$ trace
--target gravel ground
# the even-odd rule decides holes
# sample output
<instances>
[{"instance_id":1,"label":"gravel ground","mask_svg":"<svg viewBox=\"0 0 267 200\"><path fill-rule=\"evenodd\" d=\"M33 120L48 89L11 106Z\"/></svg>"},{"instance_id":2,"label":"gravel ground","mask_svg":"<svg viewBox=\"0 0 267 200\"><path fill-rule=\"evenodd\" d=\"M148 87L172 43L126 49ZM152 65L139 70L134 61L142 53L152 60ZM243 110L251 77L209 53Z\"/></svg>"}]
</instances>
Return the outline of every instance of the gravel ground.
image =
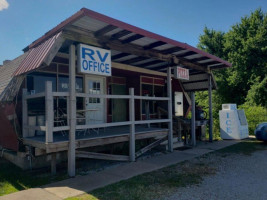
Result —
<instances>
[{"instance_id":1,"label":"gravel ground","mask_svg":"<svg viewBox=\"0 0 267 200\"><path fill-rule=\"evenodd\" d=\"M267 200L267 150L263 151L259 151L255 152L250 156L238 154L234 154L228 155L224 157L216 155L211 155L206 158L195 159L193 162L203 162L215 167L217 171L215 175L211 175L204 178L202 183L198 185L194 185L184 188L179 188L175 194L171 196L164 199L165 200L221 200L225 199L260 200Z\"/></svg>"}]
</instances>

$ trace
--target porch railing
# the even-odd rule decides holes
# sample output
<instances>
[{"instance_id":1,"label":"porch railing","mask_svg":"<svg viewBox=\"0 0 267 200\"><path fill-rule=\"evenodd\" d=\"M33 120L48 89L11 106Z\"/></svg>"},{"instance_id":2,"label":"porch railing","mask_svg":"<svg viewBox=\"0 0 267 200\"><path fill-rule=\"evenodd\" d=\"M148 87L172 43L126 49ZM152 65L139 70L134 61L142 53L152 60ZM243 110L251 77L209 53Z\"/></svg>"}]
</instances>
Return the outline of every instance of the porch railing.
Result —
<instances>
[{"instance_id":1,"label":"porch railing","mask_svg":"<svg viewBox=\"0 0 267 200\"><path fill-rule=\"evenodd\" d=\"M45 143L53 143L54 140L53 135L54 132L62 131L66 131L70 130L69 121L70 116L69 115L69 92L52 92L52 82L46 82L45 92L34 94L31 95L27 94L27 89L23 89L23 111L23 119L22 117L23 125L23 137L29 137L29 130L45 131ZM76 130L82 130L107 127L121 126L126 125L130 125L130 144L135 144L131 140L135 140L135 125L141 124L164 123L169 123L173 119L166 119L144 120L135 121L135 100L163 101L171 102L169 97L160 97L138 96L134 95L134 88L129 88L129 95L114 95L94 94L80 93L76 93L76 97L91 98L114 99L127 99L129 102L129 121L94 124L76 125ZM45 98L45 126L35 126L29 125L28 120L28 100L38 98ZM67 100L67 126L54 126L54 97L65 97Z\"/></svg>"}]
</instances>

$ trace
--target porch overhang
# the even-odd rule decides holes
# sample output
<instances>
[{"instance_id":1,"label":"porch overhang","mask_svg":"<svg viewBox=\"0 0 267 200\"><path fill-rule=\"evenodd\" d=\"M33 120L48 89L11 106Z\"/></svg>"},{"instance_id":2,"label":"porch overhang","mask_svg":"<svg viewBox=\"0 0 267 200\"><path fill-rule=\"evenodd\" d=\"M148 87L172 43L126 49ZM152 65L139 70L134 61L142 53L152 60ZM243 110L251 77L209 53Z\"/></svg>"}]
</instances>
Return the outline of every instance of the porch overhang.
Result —
<instances>
[{"instance_id":1,"label":"porch overhang","mask_svg":"<svg viewBox=\"0 0 267 200\"><path fill-rule=\"evenodd\" d=\"M181 65L185 68L189 69L190 77L190 81L181 81L184 86L186 91L207 90L207 76L215 69L231 67L230 63L215 56L184 43L167 38L156 34L131 25L109 17L84 8L72 16L64 21L28 46L23 50L32 52L42 49L46 52L40 56L51 58L55 56L57 51L67 53L69 44L83 43L103 48L110 49L112 54L112 61L117 63L129 65L155 71L166 73L168 67L177 65ZM14 75L16 76L26 72L29 72L43 66L45 59L41 59L36 56L28 56L28 58L19 68ZM48 45L44 45L59 34L65 42L61 42L61 47L55 50ZM216 88L215 80L213 80L213 88Z\"/></svg>"}]
</instances>

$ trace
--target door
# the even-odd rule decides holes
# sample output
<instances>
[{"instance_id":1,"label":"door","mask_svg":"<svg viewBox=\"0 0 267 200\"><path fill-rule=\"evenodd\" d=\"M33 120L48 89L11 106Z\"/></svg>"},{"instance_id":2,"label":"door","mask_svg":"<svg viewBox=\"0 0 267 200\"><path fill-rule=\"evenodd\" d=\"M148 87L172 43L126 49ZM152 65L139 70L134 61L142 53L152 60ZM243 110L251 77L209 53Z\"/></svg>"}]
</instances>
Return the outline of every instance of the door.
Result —
<instances>
[{"instance_id":1,"label":"door","mask_svg":"<svg viewBox=\"0 0 267 200\"><path fill-rule=\"evenodd\" d=\"M112 122L119 122L126 121L126 99L112 99ZM126 86L124 85L112 84L111 88L112 90L112 94L115 95L125 95L126 93Z\"/></svg>"},{"instance_id":2,"label":"door","mask_svg":"<svg viewBox=\"0 0 267 200\"><path fill-rule=\"evenodd\" d=\"M85 104L86 122L88 124L95 124L104 123L105 115L105 110L104 99L100 98L86 98ZM105 78L101 77L93 77L87 76L86 79L86 86L85 84L86 93L93 94L105 94L104 84Z\"/></svg>"}]
</instances>

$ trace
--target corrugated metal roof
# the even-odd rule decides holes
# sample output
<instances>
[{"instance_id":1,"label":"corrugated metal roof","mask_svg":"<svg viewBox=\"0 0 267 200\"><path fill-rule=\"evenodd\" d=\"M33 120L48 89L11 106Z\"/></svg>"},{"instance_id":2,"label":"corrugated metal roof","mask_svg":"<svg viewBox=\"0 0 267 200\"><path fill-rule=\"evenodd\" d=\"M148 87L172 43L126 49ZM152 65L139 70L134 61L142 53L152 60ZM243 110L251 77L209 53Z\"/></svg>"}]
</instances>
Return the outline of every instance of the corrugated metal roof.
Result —
<instances>
[{"instance_id":1,"label":"corrugated metal roof","mask_svg":"<svg viewBox=\"0 0 267 200\"><path fill-rule=\"evenodd\" d=\"M29 52L27 56L22 62L15 72L14 71L14 76L17 76L33 70L39 68L42 63L52 48L58 38L60 37L61 33L61 32L58 33L44 42L38 46L29 50Z\"/></svg>"},{"instance_id":2,"label":"corrugated metal roof","mask_svg":"<svg viewBox=\"0 0 267 200\"><path fill-rule=\"evenodd\" d=\"M0 102L3 98L5 92L6 93L8 87L11 83L14 78L15 77L12 77L13 74L19 66L23 60L27 57L28 53L29 52L27 52L22 55L11 61L1 67L0 68Z\"/></svg>"},{"instance_id":3,"label":"corrugated metal roof","mask_svg":"<svg viewBox=\"0 0 267 200\"><path fill-rule=\"evenodd\" d=\"M124 45L124 41L131 37L129 44L137 45L137 46L146 48L147 45L151 45L150 50L157 51L162 54L172 54L178 57L197 65L201 66L208 67L212 69L222 68L231 66L231 63L223 60L215 56L184 43L170 39L154 33L145 30L120 21L101 14L85 8L83 8L72 16L58 25L43 36L37 40L32 43L29 47L30 48L34 47L54 34L68 27L73 26L93 33L102 32L101 36L114 38L121 41ZM160 68L150 69L155 70L161 70ZM188 54L184 55L183 52L188 52ZM143 66L143 68L150 67L151 66ZM152 46L154 42L156 45ZM120 59L124 62L126 60ZM125 56L129 56L126 53ZM194 55L198 55L195 58ZM128 64L133 64L129 62Z\"/></svg>"}]
</instances>

